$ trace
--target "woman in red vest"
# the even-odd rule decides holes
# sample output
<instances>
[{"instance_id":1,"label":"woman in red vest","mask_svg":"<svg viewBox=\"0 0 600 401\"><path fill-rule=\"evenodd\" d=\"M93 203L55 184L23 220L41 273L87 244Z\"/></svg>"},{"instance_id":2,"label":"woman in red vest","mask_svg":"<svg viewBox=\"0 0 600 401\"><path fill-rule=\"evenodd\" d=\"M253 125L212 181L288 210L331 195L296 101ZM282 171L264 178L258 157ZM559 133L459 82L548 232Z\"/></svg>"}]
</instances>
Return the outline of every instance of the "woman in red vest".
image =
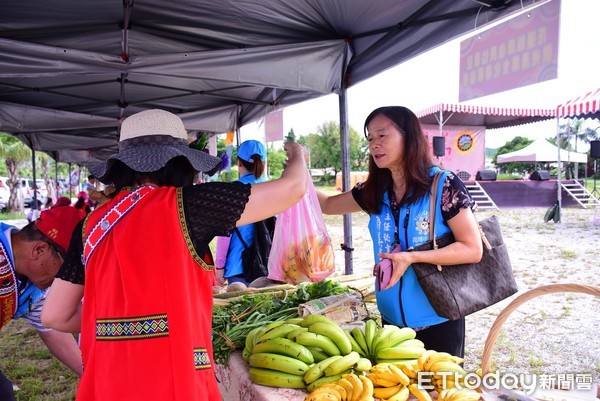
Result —
<instances>
[{"instance_id":1,"label":"woman in red vest","mask_svg":"<svg viewBox=\"0 0 600 401\"><path fill-rule=\"evenodd\" d=\"M179 117L163 110L148 110L129 117L122 123L118 154L90 171L101 182L114 185L116 190L112 199L101 205L75 230L67 256L47 299L42 317L44 323L58 330L80 333L84 370L77 392L77 400L221 400L214 372L211 336L213 267L209 244L214 237L230 234L236 226L252 223L283 211L299 201L305 192L307 172L300 146L294 143L285 144L288 155L287 167L280 179L258 184L212 182L193 186L198 171L214 174L221 160L188 146L187 133Z\"/></svg>"}]
</instances>

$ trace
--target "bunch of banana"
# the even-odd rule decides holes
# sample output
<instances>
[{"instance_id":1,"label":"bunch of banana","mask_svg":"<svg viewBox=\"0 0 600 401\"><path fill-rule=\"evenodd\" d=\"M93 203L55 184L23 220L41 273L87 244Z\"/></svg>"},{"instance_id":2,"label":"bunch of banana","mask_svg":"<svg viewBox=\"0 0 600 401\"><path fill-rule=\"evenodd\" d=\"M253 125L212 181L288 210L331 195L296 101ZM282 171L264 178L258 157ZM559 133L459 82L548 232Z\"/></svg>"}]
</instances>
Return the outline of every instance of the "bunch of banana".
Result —
<instances>
[{"instance_id":1,"label":"bunch of banana","mask_svg":"<svg viewBox=\"0 0 600 401\"><path fill-rule=\"evenodd\" d=\"M475 390L468 388L459 389L457 388L448 388L450 389L445 389L438 393L438 401L478 401L481 397L480 393Z\"/></svg>"},{"instance_id":2,"label":"bunch of banana","mask_svg":"<svg viewBox=\"0 0 600 401\"><path fill-rule=\"evenodd\" d=\"M351 342L352 349L357 352L362 356L376 363L383 362L416 363L416 359L421 352L425 351L423 343L419 340L415 339L416 333L412 328L400 328L394 325L386 325L381 328L379 328L374 320L367 320L364 331L359 328L355 328L350 331L348 335Z\"/></svg>"},{"instance_id":3,"label":"bunch of banana","mask_svg":"<svg viewBox=\"0 0 600 401\"><path fill-rule=\"evenodd\" d=\"M366 377L362 375L357 375L353 373L343 374L338 380L325 384L319 386L311 390L309 394L305 397L305 401L374 401L373 389L373 383Z\"/></svg>"},{"instance_id":4,"label":"bunch of banana","mask_svg":"<svg viewBox=\"0 0 600 401\"><path fill-rule=\"evenodd\" d=\"M288 338L289 334L303 328L297 324L299 320L289 320L287 321L278 321L251 331L246 338L245 345L242 355L249 365L250 379L255 383L272 387L305 388L304 376L314 362L314 357L310 350L304 346Z\"/></svg>"},{"instance_id":5,"label":"bunch of banana","mask_svg":"<svg viewBox=\"0 0 600 401\"><path fill-rule=\"evenodd\" d=\"M408 387L412 380L404 373L400 367L403 364L385 363L377 363L366 376L374 385L374 396L382 400L405 401L408 399L409 393Z\"/></svg>"},{"instance_id":6,"label":"bunch of banana","mask_svg":"<svg viewBox=\"0 0 600 401\"><path fill-rule=\"evenodd\" d=\"M455 388L459 384L463 384L466 373L460 365L465 359L444 352L440 352L432 350L427 350L418 357L417 362L419 370L433 373L433 383L434 387L439 394L445 389Z\"/></svg>"}]
</instances>

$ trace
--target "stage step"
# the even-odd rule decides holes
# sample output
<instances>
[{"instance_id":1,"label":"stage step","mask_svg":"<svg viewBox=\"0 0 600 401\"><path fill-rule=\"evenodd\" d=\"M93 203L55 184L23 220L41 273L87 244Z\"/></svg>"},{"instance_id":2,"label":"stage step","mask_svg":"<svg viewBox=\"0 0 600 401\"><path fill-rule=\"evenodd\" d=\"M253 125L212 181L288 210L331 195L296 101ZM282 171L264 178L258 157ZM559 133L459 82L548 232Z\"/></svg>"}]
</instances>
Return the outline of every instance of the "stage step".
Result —
<instances>
[{"instance_id":1,"label":"stage step","mask_svg":"<svg viewBox=\"0 0 600 401\"><path fill-rule=\"evenodd\" d=\"M566 191L578 204L584 208L593 207L600 207L600 200L599 200L577 180L571 180L569 181L561 182L562 189Z\"/></svg>"},{"instance_id":2,"label":"stage step","mask_svg":"<svg viewBox=\"0 0 600 401\"><path fill-rule=\"evenodd\" d=\"M500 210L493 200L481 186L477 181L464 182L464 183L476 204L477 209L493 209Z\"/></svg>"}]
</instances>

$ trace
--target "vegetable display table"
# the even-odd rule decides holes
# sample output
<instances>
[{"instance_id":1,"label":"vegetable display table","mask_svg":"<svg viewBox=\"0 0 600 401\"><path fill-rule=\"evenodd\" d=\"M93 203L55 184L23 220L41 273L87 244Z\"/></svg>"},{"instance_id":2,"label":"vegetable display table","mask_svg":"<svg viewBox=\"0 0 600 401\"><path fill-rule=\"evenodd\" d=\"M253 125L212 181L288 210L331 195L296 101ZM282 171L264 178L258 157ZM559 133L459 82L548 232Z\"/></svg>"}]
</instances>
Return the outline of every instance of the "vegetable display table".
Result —
<instances>
[{"instance_id":1,"label":"vegetable display table","mask_svg":"<svg viewBox=\"0 0 600 401\"><path fill-rule=\"evenodd\" d=\"M228 401L246 401L250 400L257 401L303 401L307 394L307 392L303 390L262 386L254 383L249 379L248 364L242 359L241 352L237 351L231 354L227 366L217 365L215 371L222 399Z\"/></svg>"}]
</instances>

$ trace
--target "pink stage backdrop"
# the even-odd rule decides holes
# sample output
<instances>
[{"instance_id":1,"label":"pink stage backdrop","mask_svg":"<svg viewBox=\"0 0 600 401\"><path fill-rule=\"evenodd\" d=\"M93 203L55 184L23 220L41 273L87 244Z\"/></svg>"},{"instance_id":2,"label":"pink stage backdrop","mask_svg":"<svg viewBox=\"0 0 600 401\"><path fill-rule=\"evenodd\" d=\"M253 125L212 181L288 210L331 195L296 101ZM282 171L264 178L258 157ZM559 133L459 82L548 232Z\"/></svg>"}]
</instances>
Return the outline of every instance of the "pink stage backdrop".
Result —
<instances>
[{"instance_id":1,"label":"pink stage backdrop","mask_svg":"<svg viewBox=\"0 0 600 401\"><path fill-rule=\"evenodd\" d=\"M442 135L445 140L445 155L439 158L439 160L443 167L456 173L460 171L467 171L471 175L471 179L475 179L476 171L484 170L485 162L485 136L486 128L482 126L452 126L448 125L443 127ZM435 125L425 124L422 127L427 137L432 148L433 136L439 136L439 126Z\"/></svg>"},{"instance_id":2,"label":"pink stage backdrop","mask_svg":"<svg viewBox=\"0 0 600 401\"><path fill-rule=\"evenodd\" d=\"M560 0L553 0L532 10L529 15L520 15L468 39L461 42L459 90L459 101L463 101L557 78L559 25L560 19Z\"/></svg>"}]
</instances>

